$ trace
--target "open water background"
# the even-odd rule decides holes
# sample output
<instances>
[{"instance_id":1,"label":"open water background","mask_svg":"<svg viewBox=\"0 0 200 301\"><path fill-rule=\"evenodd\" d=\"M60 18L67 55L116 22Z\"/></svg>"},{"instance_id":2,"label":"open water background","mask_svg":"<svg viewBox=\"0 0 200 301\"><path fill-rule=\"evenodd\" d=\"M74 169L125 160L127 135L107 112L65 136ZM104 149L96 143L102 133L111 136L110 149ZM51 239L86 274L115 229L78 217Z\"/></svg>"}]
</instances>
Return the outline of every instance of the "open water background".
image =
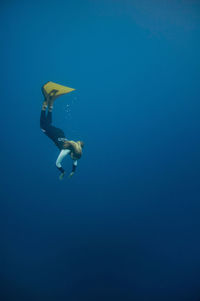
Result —
<instances>
[{"instance_id":1,"label":"open water background","mask_svg":"<svg viewBox=\"0 0 200 301\"><path fill-rule=\"evenodd\" d=\"M200 159L199 83L200 75L200 1L190 0L131 0L84 0L17 1L0 1L1 46L0 50L1 68L0 82L1 92L1 196L0 200L1 242L1 300L58 301L108 301L200 301ZM75 88L77 90L58 99L54 108L54 124L65 131L67 138L85 141L84 154L78 165L75 178L59 181L55 163L58 151L52 142L39 130L39 118L42 101L41 86L49 80ZM71 158L66 158L64 164L67 171L71 170Z\"/></svg>"}]
</instances>

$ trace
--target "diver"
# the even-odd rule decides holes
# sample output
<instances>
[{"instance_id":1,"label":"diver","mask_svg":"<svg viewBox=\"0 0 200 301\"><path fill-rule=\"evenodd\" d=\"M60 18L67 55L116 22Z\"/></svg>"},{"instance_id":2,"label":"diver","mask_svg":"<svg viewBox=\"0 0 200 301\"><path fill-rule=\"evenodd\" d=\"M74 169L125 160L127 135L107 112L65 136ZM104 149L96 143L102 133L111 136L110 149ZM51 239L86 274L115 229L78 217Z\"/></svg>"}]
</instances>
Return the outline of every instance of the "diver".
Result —
<instances>
[{"instance_id":1,"label":"diver","mask_svg":"<svg viewBox=\"0 0 200 301\"><path fill-rule=\"evenodd\" d=\"M53 141L58 148L59 148L60 152L56 161L56 166L58 169L60 173L59 179L62 180L65 175L65 171L62 166L61 163L64 158L69 154L70 154L72 161L73 159L72 170L70 174L69 177L70 178L74 175L77 165L77 161L81 158L82 154L82 150L85 144L81 141L76 141L76 142L72 140L71 141L66 138L64 133L62 129L57 128L52 125L52 112L55 99L60 95L56 95L56 92L59 90L53 89L48 95L45 90L43 85L42 90L45 99L43 103L40 118L40 127L43 132ZM46 112L46 111L48 107L48 111L46 115Z\"/></svg>"}]
</instances>

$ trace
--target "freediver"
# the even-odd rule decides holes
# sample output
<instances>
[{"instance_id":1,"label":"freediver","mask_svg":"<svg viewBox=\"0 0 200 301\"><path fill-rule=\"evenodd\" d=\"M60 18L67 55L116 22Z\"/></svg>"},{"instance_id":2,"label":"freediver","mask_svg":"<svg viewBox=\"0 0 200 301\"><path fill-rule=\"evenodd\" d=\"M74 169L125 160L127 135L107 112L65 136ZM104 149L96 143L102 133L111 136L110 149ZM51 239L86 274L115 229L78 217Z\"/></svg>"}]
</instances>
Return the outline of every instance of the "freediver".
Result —
<instances>
[{"instance_id":1,"label":"freediver","mask_svg":"<svg viewBox=\"0 0 200 301\"><path fill-rule=\"evenodd\" d=\"M65 171L61 164L64 158L69 154L73 162L72 166L72 170L69 176L70 178L74 175L77 165L77 161L81 158L84 145L83 141L78 141L68 140L65 136L63 130L52 125L52 114L54 102L56 98L61 95L55 95L58 90L54 89L49 93L47 95L43 85L42 91L45 98L42 106L40 118L40 127L44 134L50 138L55 144L59 148L60 152L56 161L56 166L60 173L59 179L62 180L65 175ZM47 114L45 113L47 109Z\"/></svg>"}]
</instances>

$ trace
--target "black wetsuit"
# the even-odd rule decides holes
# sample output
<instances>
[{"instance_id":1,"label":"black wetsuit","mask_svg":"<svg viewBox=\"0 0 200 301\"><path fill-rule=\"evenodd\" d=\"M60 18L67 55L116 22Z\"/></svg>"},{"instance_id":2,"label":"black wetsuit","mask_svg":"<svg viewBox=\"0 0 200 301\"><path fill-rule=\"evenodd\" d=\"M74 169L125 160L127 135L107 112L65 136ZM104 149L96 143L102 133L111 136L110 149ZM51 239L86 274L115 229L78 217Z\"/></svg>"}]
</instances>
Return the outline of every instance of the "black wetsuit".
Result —
<instances>
[{"instance_id":1,"label":"black wetsuit","mask_svg":"<svg viewBox=\"0 0 200 301\"><path fill-rule=\"evenodd\" d=\"M49 112L49 110L46 116L46 112L43 110L41 111L40 122L40 127L47 136L55 143L57 147L61 150L63 149L63 142L67 140L63 131L59 128L54 127L52 124L52 112Z\"/></svg>"}]
</instances>

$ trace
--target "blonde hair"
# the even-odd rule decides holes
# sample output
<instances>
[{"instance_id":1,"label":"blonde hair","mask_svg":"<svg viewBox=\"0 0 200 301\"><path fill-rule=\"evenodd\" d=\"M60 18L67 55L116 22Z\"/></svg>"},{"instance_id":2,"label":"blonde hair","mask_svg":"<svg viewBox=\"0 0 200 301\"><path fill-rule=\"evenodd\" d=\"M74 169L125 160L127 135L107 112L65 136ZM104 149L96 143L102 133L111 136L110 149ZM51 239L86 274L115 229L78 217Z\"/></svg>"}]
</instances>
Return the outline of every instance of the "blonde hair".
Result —
<instances>
[{"instance_id":1,"label":"blonde hair","mask_svg":"<svg viewBox=\"0 0 200 301\"><path fill-rule=\"evenodd\" d=\"M79 143L82 149L84 146L84 142L82 141L77 141L77 143Z\"/></svg>"},{"instance_id":2,"label":"blonde hair","mask_svg":"<svg viewBox=\"0 0 200 301\"><path fill-rule=\"evenodd\" d=\"M76 141L78 142L72 141L65 141L63 147L65 149L69 149L71 151L71 155L70 153L72 159L80 159L82 155L82 149L84 145L85 144L81 141Z\"/></svg>"}]
</instances>

